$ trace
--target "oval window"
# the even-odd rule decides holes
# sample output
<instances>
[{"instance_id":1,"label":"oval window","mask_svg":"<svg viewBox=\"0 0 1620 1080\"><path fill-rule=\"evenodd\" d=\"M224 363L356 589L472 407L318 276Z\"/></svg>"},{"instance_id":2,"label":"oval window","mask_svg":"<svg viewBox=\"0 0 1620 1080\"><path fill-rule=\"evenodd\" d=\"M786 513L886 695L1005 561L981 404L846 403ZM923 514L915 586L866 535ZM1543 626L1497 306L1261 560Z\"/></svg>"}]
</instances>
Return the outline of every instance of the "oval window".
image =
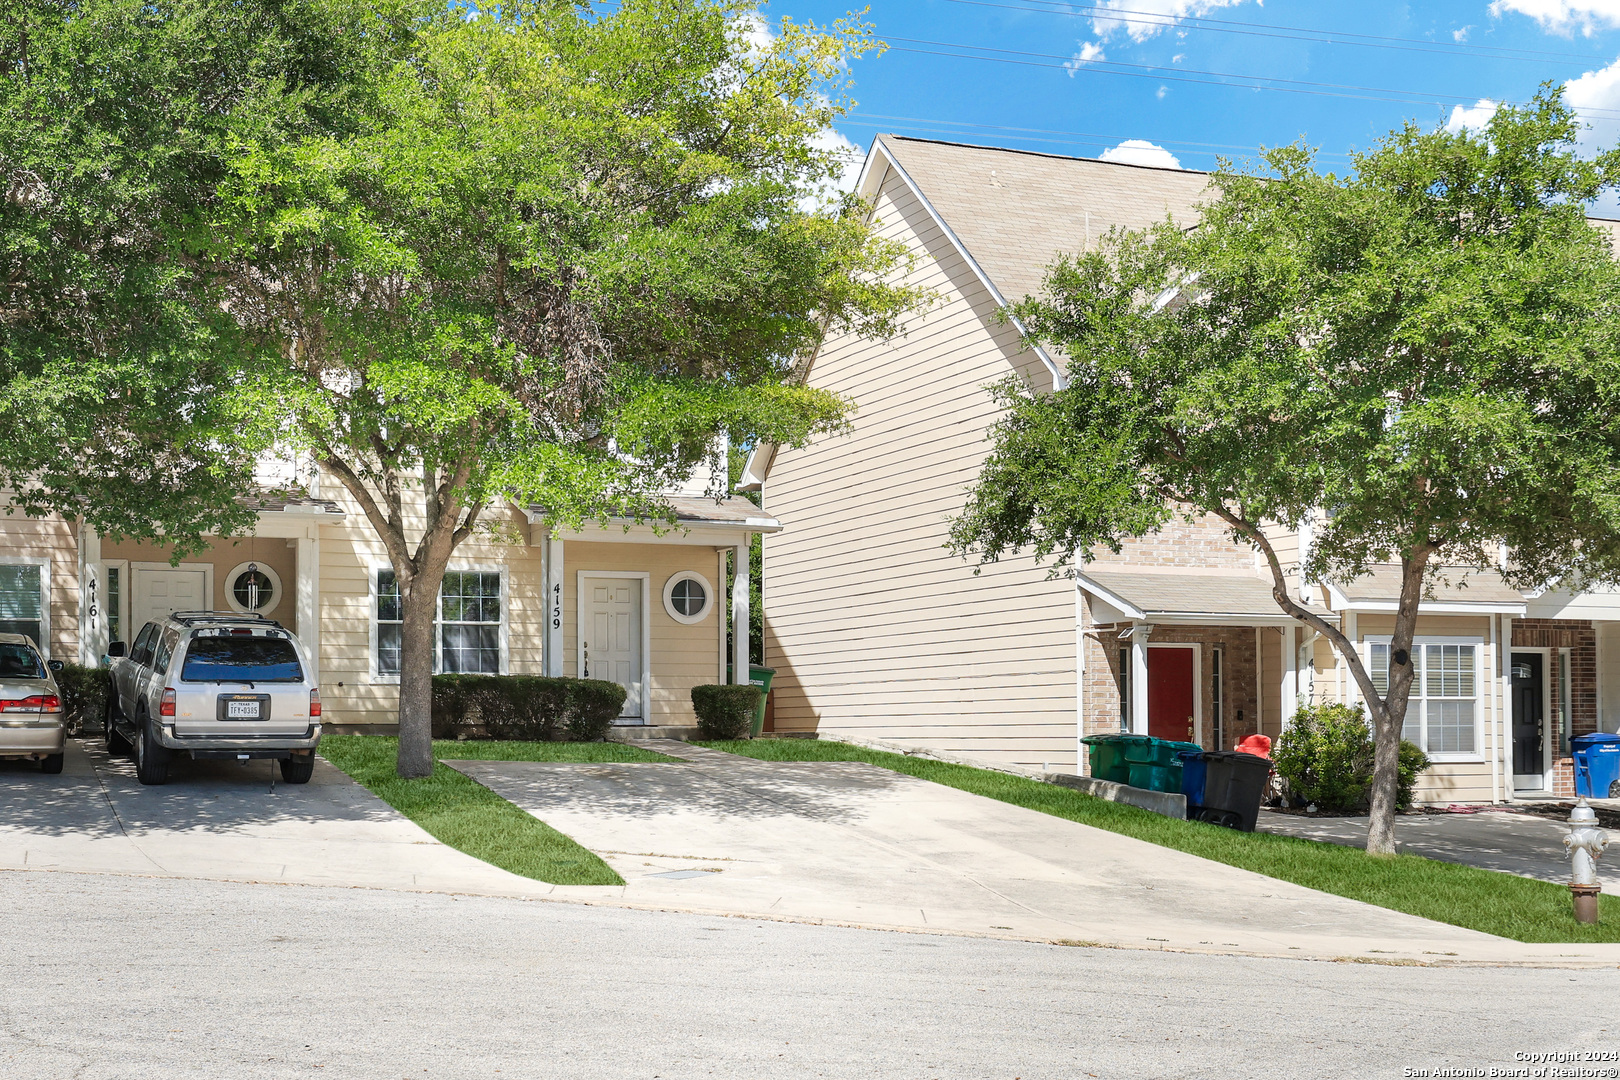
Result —
<instances>
[{"instance_id":1,"label":"oval window","mask_svg":"<svg viewBox=\"0 0 1620 1080\"><path fill-rule=\"evenodd\" d=\"M282 582L274 569L261 563L247 562L234 567L225 580L224 598L228 606L236 612L267 614L277 607L281 598Z\"/></svg>"}]
</instances>

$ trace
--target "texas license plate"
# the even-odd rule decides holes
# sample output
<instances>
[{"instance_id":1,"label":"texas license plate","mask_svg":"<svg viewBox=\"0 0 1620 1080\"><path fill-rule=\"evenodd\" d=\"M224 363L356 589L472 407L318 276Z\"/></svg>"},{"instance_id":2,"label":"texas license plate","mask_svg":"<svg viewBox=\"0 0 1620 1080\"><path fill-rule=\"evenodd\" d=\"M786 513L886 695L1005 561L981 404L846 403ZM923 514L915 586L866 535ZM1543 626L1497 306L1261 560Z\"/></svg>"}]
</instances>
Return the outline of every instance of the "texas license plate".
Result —
<instances>
[{"instance_id":1,"label":"texas license plate","mask_svg":"<svg viewBox=\"0 0 1620 1080\"><path fill-rule=\"evenodd\" d=\"M260 703L255 700L250 701L230 701L226 703L226 717L234 719L258 719L260 715Z\"/></svg>"}]
</instances>

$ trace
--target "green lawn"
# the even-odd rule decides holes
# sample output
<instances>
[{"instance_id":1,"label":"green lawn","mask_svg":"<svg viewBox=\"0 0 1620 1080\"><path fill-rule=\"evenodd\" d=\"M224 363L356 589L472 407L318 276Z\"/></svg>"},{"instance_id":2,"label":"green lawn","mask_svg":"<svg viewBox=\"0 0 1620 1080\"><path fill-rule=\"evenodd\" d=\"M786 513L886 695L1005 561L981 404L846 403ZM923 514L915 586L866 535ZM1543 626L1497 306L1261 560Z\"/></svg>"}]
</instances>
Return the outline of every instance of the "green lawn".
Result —
<instances>
[{"instance_id":1,"label":"green lawn","mask_svg":"<svg viewBox=\"0 0 1620 1080\"><path fill-rule=\"evenodd\" d=\"M1172 819L1144 810L1103 800L1060 786L988 770L820 740L765 739L700 744L745 756L772 761L859 761L1132 837L1330 893L1435 920L1525 942L1620 942L1620 897L1602 896L1602 922L1589 926L1574 922L1568 887L1411 855L1387 859L1370 857L1357 848L1260 833L1246 834L1202 823Z\"/></svg>"},{"instance_id":2,"label":"green lawn","mask_svg":"<svg viewBox=\"0 0 1620 1080\"><path fill-rule=\"evenodd\" d=\"M319 754L446 845L516 874L552 884L581 885L622 885L622 879L598 856L463 774L436 761L431 777L407 781L396 776L397 739L390 737L329 735L322 739ZM513 760L568 762L672 762L677 759L617 743L554 743L548 742L434 741L436 759Z\"/></svg>"}]
</instances>

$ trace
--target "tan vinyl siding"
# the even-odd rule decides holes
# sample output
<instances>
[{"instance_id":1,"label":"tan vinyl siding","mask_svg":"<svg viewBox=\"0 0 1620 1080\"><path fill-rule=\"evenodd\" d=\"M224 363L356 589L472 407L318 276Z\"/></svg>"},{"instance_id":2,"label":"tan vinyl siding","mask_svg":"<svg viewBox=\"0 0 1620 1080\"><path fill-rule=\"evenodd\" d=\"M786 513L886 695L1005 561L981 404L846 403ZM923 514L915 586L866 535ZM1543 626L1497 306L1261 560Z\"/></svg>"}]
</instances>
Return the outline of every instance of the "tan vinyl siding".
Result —
<instances>
[{"instance_id":1,"label":"tan vinyl siding","mask_svg":"<svg viewBox=\"0 0 1620 1080\"><path fill-rule=\"evenodd\" d=\"M374 677L372 582L377 569L390 567L386 549L357 505L332 483L324 493L345 508L347 516L341 524L322 526L320 538L321 652L322 695L331 724L397 724L398 692L393 680ZM459 546L451 560L451 569L506 570L507 673L541 674L544 608L541 548L527 545L527 520L515 514L503 521L502 540L481 532ZM413 534L421 522L410 521L407 527Z\"/></svg>"},{"instance_id":2,"label":"tan vinyl siding","mask_svg":"<svg viewBox=\"0 0 1620 1080\"><path fill-rule=\"evenodd\" d=\"M8 559L49 559L49 608L47 619L50 640L47 647L51 658L77 664L79 658L79 574L77 524L55 516L33 518L14 512L0 519L0 555Z\"/></svg>"},{"instance_id":3,"label":"tan vinyl siding","mask_svg":"<svg viewBox=\"0 0 1620 1080\"><path fill-rule=\"evenodd\" d=\"M563 671L572 677L578 673L579 619L578 572L625 573L648 573L648 610L651 657L648 722L657 725L689 726L696 723L690 694L693 686L719 682L720 660L719 620L724 610L724 597L717 597L708 614L696 624L681 624L669 615L663 604L663 590L670 577L683 570L700 573L713 589L717 587L717 550L708 546L673 544L597 543L569 541L564 544L564 596Z\"/></svg>"},{"instance_id":4,"label":"tan vinyl siding","mask_svg":"<svg viewBox=\"0 0 1620 1080\"><path fill-rule=\"evenodd\" d=\"M784 531L765 540L766 664L776 668L775 729L876 740L1026 767L1075 767L1075 593L1069 580L1052 580L1027 557L986 566L981 574L944 550L951 518L958 513L988 451L987 430L998 414L983 386L1017 371L1044 389L1051 380L1038 356L1024 349L1015 328L997 321L995 302L897 175L882 184L876 212L884 235L905 243L919 256L913 280L938 293L935 305L911 323L905 336L885 344L835 337L818 354L809 381L857 402L852 434L778 453L765 494L766 511L784 522Z\"/></svg>"},{"instance_id":5,"label":"tan vinyl siding","mask_svg":"<svg viewBox=\"0 0 1620 1080\"><path fill-rule=\"evenodd\" d=\"M213 610L231 610L226 598L230 572L240 564L254 562L275 572L281 583L280 596L266 614L297 635L303 632L297 624L297 559L295 541L277 537L242 537L211 541L207 550L187 557L182 566L213 565L213 593L210 603ZM103 561L124 560L135 563L169 564L170 551L166 546L143 541L103 541L101 546ZM132 595L132 584L125 584L126 598ZM128 632L131 640L140 627L131 627Z\"/></svg>"}]
</instances>

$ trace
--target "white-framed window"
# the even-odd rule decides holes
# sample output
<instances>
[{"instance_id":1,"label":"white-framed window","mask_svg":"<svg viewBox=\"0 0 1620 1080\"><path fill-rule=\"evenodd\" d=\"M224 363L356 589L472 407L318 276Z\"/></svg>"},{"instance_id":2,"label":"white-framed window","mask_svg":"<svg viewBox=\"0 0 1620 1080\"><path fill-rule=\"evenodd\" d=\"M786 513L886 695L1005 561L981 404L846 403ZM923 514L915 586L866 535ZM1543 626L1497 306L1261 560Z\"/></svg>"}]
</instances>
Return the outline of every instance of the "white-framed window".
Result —
<instances>
[{"instance_id":1,"label":"white-framed window","mask_svg":"<svg viewBox=\"0 0 1620 1080\"><path fill-rule=\"evenodd\" d=\"M261 562L251 561L236 565L226 577L224 594L227 603L233 610L246 613L268 614L278 606L282 599L283 585L278 573L271 567Z\"/></svg>"},{"instance_id":2,"label":"white-framed window","mask_svg":"<svg viewBox=\"0 0 1620 1080\"><path fill-rule=\"evenodd\" d=\"M0 633L26 634L35 641L43 659L50 659L49 590L49 557L0 559Z\"/></svg>"},{"instance_id":3,"label":"white-framed window","mask_svg":"<svg viewBox=\"0 0 1620 1080\"><path fill-rule=\"evenodd\" d=\"M1480 657L1481 642L1473 640L1417 639L1412 645L1412 660L1415 670L1401 737L1421 747L1428 754L1439 759L1476 759L1481 756ZM1380 697L1388 693L1390 650L1388 640L1369 642L1369 674Z\"/></svg>"},{"instance_id":4,"label":"white-framed window","mask_svg":"<svg viewBox=\"0 0 1620 1080\"><path fill-rule=\"evenodd\" d=\"M1131 648L1122 646L1118 651L1119 669L1120 731L1128 733L1131 729Z\"/></svg>"},{"instance_id":5,"label":"white-framed window","mask_svg":"<svg viewBox=\"0 0 1620 1080\"><path fill-rule=\"evenodd\" d=\"M706 618L714 606L715 590L704 576L694 571L679 571L667 580L663 590L663 602L667 614L676 621L687 625L696 624Z\"/></svg>"},{"instance_id":6,"label":"white-framed window","mask_svg":"<svg viewBox=\"0 0 1620 1080\"><path fill-rule=\"evenodd\" d=\"M506 611L504 573L497 569L447 570L441 586L434 625L435 673L501 674L505 671ZM399 674L402 633L402 606L395 572L387 567L374 570L374 675L382 680L396 680Z\"/></svg>"}]
</instances>

